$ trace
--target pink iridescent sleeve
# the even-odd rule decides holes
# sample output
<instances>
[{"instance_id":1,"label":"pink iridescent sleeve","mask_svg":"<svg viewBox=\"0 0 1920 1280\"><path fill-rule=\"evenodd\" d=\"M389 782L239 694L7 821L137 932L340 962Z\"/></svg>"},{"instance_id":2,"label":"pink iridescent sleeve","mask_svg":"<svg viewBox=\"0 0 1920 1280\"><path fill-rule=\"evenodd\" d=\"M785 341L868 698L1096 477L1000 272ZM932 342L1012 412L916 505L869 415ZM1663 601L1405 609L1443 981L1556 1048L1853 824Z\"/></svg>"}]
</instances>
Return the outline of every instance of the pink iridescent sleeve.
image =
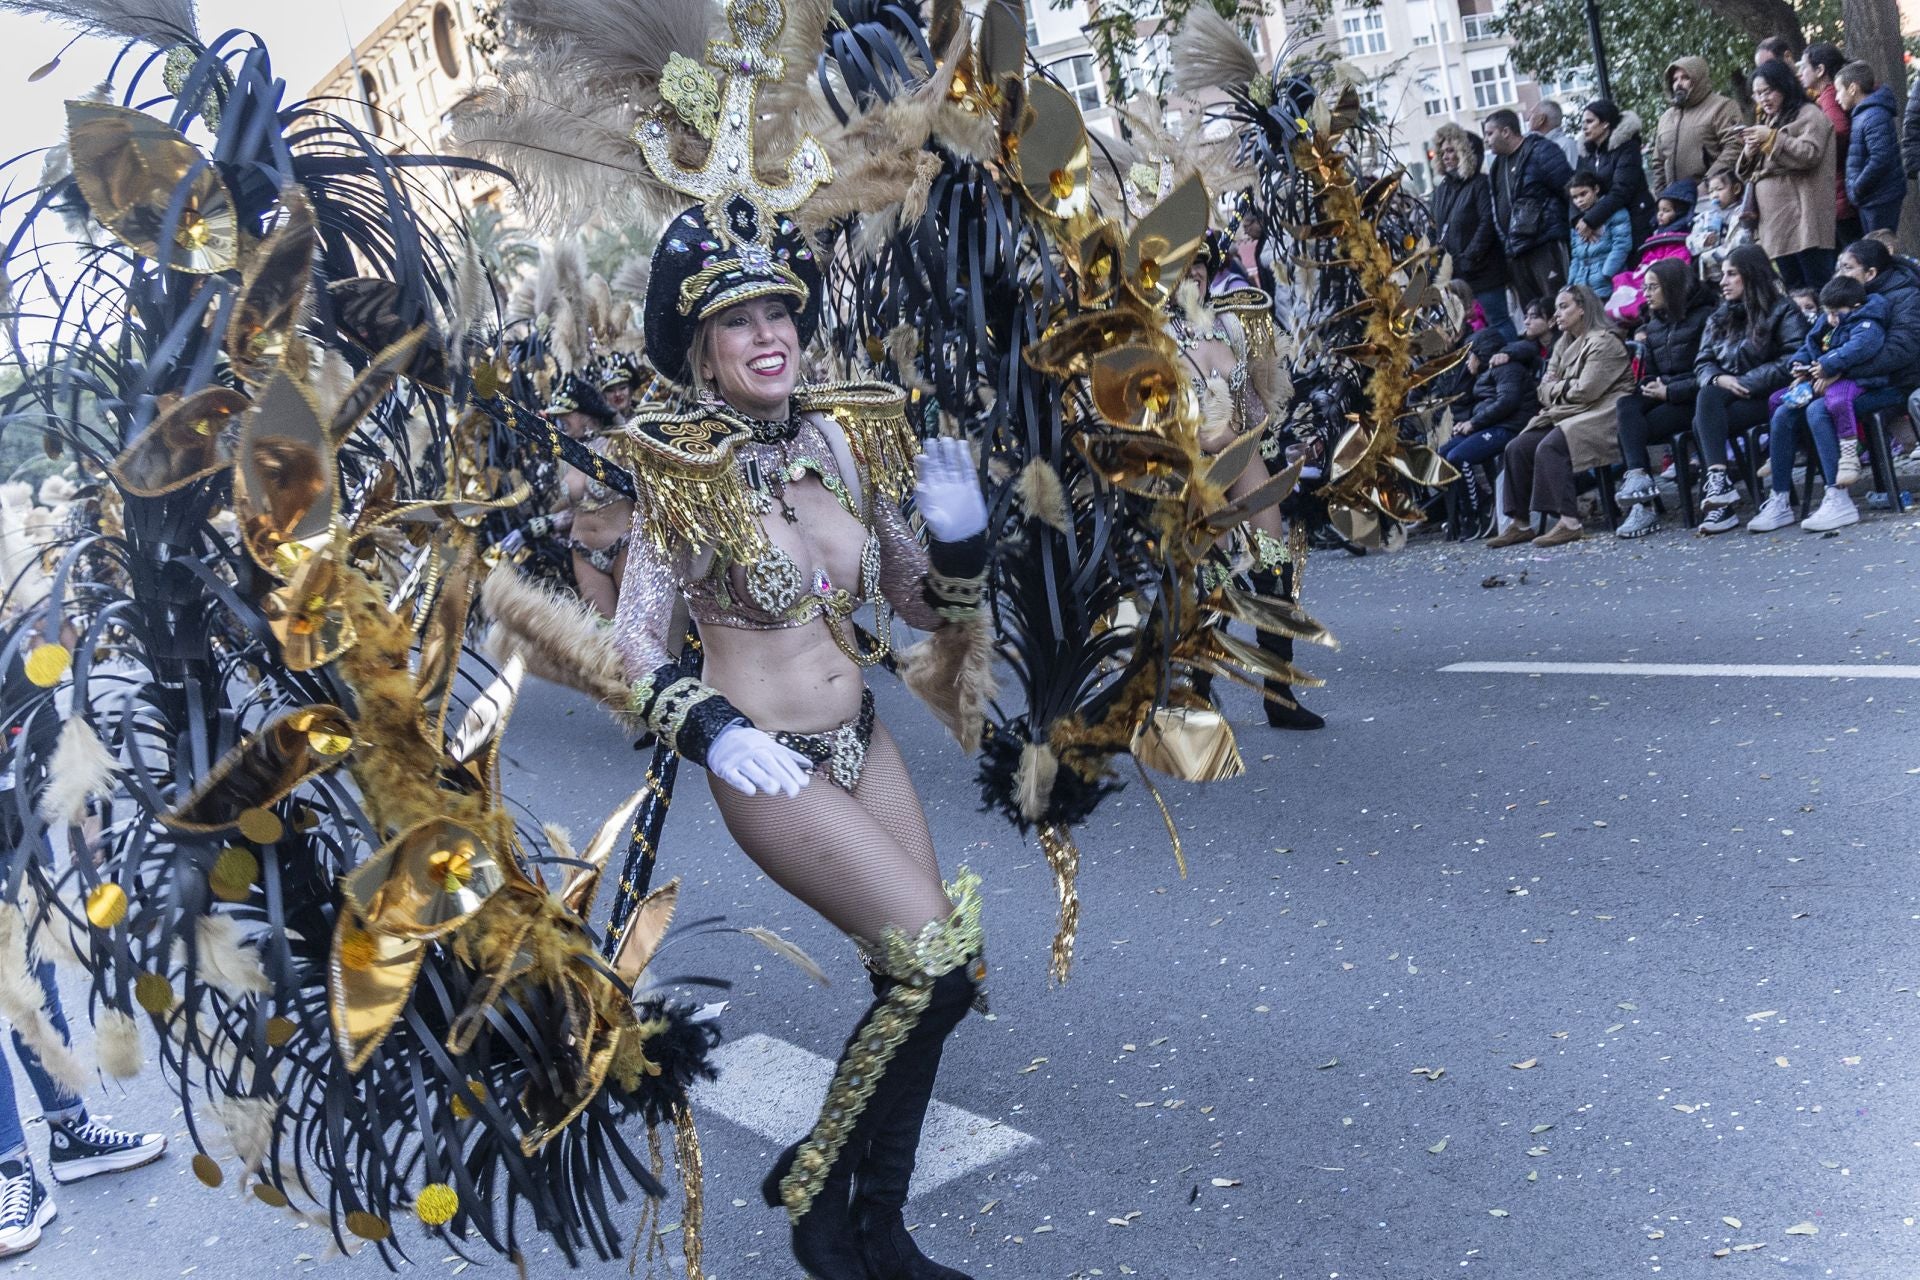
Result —
<instances>
[{"instance_id":1,"label":"pink iridescent sleeve","mask_svg":"<svg viewBox=\"0 0 1920 1280\"><path fill-rule=\"evenodd\" d=\"M924 586L930 566L928 552L910 526L903 512L883 494L875 493L873 526L880 543L881 557L880 590L899 617L915 628L926 631L937 630L944 621L925 596Z\"/></svg>"},{"instance_id":2,"label":"pink iridescent sleeve","mask_svg":"<svg viewBox=\"0 0 1920 1280\"><path fill-rule=\"evenodd\" d=\"M613 641L623 660L626 676L631 683L655 675L660 668L674 661L680 637L670 635L676 606L682 595L690 558L685 548L675 547L672 555L662 555L644 525L641 512L637 509L627 547L627 560L613 625Z\"/></svg>"}]
</instances>

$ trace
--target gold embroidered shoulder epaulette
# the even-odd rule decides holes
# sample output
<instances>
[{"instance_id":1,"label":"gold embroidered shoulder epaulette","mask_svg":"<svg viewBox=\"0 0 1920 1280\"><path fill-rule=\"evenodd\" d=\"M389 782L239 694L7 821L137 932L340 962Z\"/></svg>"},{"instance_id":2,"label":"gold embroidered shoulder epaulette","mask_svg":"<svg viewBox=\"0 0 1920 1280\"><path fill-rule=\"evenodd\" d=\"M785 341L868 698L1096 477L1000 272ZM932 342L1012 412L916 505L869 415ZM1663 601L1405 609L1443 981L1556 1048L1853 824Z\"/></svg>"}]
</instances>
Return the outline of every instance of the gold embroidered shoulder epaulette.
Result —
<instances>
[{"instance_id":1,"label":"gold embroidered shoulder epaulette","mask_svg":"<svg viewBox=\"0 0 1920 1280\"><path fill-rule=\"evenodd\" d=\"M1255 358L1271 357L1277 351L1277 345L1271 297L1262 289L1247 287L1216 295L1207 301L1216 313L1230 314L1239 322L1248 339L1248 356Z\"/></svg>"},{"instance_id":2,"label":"gold embroidered shoulder epaulette","mask_svg":"<svg viewBox=\"0 0 1920 1280\"><path fill-rule=\"evenodd\" d=\"M841 427L856 458L872 486L896 502L902 500L912 487L913 463L920 444L908 420L908 394L900 388L880 381L846 381L805 385L795 391L796 406L801 413L819 413L833 418Z\"/></svg>"},{"instance_id":3,"label":"gold embroidered shoulder epaulette","mask_svg":"<svg viewBox=\"0 0 1920 1280\"><path fill-rule=\"evenodd\" d=\"M690 547L718 546L737 553L758 552L764 538L736 459L737 448L750 439L747 429L701 409L669 405L644 405L629 424L609 435L608 453L635 475L644 516L641 523L658 549L664 552L676 541Z\"/></svg>"}]
</instances>

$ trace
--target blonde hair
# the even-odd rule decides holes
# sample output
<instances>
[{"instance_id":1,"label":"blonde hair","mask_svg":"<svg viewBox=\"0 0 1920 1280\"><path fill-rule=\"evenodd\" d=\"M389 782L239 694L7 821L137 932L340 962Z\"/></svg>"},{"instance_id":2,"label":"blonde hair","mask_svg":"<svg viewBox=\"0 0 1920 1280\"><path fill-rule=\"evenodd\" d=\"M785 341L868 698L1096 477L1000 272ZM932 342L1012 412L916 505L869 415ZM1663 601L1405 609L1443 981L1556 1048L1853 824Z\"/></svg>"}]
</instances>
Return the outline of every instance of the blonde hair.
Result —
<instances>
[{"instance_id":1,"label":"blonde hair","mask_svg":"<svg viewBox=\"0 0 1920 1280\"><path fill-rule=\"evenodd\" d=\"M688 352L689 390L695 398L702 400L724 400L717 386L702 373L701 362L711 341L715 320L732 308L727 308L698 322ZM796 352L797 384L812 381L812 363L803 349ZM795 317L797 338L799 306L796 301L788 299L789 313Z\"/></svg>"}]
</instances>

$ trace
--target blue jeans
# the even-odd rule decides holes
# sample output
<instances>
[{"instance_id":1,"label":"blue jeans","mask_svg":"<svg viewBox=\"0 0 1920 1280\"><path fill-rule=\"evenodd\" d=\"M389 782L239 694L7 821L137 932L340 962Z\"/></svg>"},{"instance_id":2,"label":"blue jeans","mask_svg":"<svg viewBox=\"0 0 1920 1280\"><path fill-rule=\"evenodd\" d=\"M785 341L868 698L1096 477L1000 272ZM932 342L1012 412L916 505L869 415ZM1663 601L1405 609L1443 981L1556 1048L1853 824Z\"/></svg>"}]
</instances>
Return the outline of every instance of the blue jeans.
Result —
<instances>
[{"instance_id":1,"label":"blue jeans","mask_svg":"<svg viewBox=\"0 0 1920 1280\"><path fill-rule=\"evenodd\" d=\"M1475 293L1475 299L1480 305L1485 315L1488 328L1498 333L1509 343L1516 341L1518 335L1511 318L1506 287L1502 286L1491 290Z\"/></svg>"},{"instance_id":2,"label":"blue jeans","mask_svg":"<svg viewBox=\"0 0 1920 1280\"><path fill-rule=\"evenodd\" d=\"M82 1100L68 1093L64 1087L49 1077L39 1060L15 1031L12 1036L15 1052L44 1112L65 1110L78 1105ZM26 1145L18 1107L12 1073L0 1062L0 1155ZM50 1022L63 1039L71 1039L54 978L54 966L49 962L43 962L36 967L35 975L46 998L46 1008Z\"/></svg>"},{"instance_id":3,"label":"blue jeans","mask_svg":"<svg viewBox=\"0 0 1920 1280\"><path fill-rule=\"evenodd\" d=\"M1830 411L1821 397L1816 397L1801 409L1783 405L1773 413L1769 426L1769 448L1771 460L1771 489L1776 494L1790 494L1792 490L1792 471L1802 426L1811 438L1825 480L1830 486L1836 480L1839 455L1838 436Z\"/></svg>"}]
</instances>

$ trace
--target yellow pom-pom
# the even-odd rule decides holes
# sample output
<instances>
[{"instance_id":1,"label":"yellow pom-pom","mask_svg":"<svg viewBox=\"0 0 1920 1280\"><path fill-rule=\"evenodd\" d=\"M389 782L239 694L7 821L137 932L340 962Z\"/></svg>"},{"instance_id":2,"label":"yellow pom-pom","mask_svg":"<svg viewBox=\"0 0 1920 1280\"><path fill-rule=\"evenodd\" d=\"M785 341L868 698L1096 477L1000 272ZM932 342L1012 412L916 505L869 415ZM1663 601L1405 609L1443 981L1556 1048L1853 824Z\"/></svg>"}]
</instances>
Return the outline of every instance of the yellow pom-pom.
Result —
<instances>
[{"instance_id":1,"label":"yellow pom-pom","mask_svg":"<svg viewBox=\"0 0 1920 1280\"><path fill-rule=\"evenodd\" d=\"M422 1188L416 1200L415 1211L420 1221L430 1226L440 1226L451 1220L459 1208L459 1197L452 1187L443 1183L432 1183Z\"/></svg>"},{"instance_id":2,"label":"yellow pom-pom","mask_svg":"<svg viewBox=\"0 0 1920 1280\"><path fill-rule=\"evenodd\" d=\"M41 688L50 688L59 683L70 667L72 655L63 645L49 643L36 646L24 661L24 671L30 682Z\"/></svg>"},{"instance_id":3,"label":"yellow pom-pom","mask_svg":"<svg viewBox=\"0 0 1920 1280\"><path fill-rule=\"evenodd\" d=\"M117 883L108 882L97 886L89 892L86 902L86 912L89 920L96 928L109 929L118 924L126 917L128 901L125 891Z\"/></svg>"}]
</instances>

